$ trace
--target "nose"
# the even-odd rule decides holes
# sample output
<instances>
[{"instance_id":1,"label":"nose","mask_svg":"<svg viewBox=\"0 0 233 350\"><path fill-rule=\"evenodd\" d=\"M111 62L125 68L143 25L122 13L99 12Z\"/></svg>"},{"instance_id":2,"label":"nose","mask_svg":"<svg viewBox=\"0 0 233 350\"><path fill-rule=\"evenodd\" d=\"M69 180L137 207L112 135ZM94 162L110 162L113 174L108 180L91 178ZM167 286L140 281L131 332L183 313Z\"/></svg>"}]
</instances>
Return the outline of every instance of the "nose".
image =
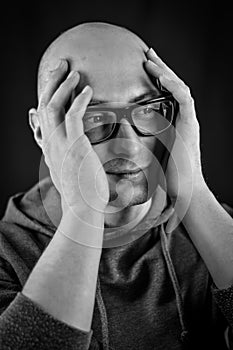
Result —
<instances>
[{"instance_id":1,"label":"nose","mask_svg":"<svg viewBox=\"0 0 233 350\"><path fill-rule=\"evenodd\" d=\"M139 152L141 147L141 143L139 138L129 122L126 118L122 118L120 121L121 125L116 136L112 141L112 146L111 144L112 151L116 154L122 153L126 155L133 156L137 155Z\"/></svg>"}]
</instances>

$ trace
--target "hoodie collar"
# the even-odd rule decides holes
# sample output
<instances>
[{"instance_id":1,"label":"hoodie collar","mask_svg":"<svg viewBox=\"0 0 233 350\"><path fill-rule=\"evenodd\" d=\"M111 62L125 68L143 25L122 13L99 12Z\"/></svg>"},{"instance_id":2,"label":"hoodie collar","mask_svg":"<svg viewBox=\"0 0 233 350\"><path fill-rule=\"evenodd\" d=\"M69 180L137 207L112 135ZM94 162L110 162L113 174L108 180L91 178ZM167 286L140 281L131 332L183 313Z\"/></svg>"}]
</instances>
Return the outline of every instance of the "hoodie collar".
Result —
<instances>
[{"instance_id":1,"label":"hoodie collar","mask_svg":"<svg viewBox=\"0 0 233 350\"><path fill-rule=\"evenodd\" d=\"M34 230L52 237L56 229L54 222L59 222L59 218L61 217L60 202L60 196L53 184L50 177L47 177L37 183L27 191L17 193L9 198L5 212L2 221L14 224Z\"/></svg>"},{"instance_id":2,"label":"hoodie collar","mask_svg":"<svg viewBox=\"0 0 233 350\"><path fill-rule=\"evenodd\" d=\"M56 188L53 184L51 178L48 176L36 184L27 191L25 192L20 192L10 197L7 206L5 213L2 219L4 221L32 229L52 237L56 230L60 222L62 216L60 195ZM168 201L165 191L159 186L152 197L150 208L141 221L134 226L128 229L127 225L116 231L112 230L105 230L106 234L104 240L104 247L109 247L114 245L125 244L140 237L150 229L164 223L169 219L169 222L175 222L174 217L175 214L172 206ZM171 224L169 229L172 230Z\"/></svg>"}]
</instances>

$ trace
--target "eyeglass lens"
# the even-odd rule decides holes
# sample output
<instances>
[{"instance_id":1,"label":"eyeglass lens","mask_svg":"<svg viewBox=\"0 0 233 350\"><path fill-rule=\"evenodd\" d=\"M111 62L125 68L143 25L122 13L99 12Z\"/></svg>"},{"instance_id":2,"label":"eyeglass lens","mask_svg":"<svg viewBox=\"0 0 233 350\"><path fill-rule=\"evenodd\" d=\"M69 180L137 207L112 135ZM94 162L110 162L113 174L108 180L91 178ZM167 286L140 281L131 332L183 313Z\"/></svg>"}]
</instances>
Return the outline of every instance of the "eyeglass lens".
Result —
<instances>
[{"instance_id":1,"label":"eyeglass lens","mask_svg":"<svg viewBox=\"0 0 233 350\"><path fill-rule=\"evenodd\" d=\"M165 130L171 125L173 117L174 111L174 107L172 101L167 100L136 107L132 110L131 114L133 122L136 127L142 134L147 135L155 135ZM108 138L111 134L117 121L117 116L114 111L102 110L104 111L99 110L97 111L87 111L85 114L83 119L84 123L84 131L91 143L95 143Z\"/></svg>"}]
</instances>

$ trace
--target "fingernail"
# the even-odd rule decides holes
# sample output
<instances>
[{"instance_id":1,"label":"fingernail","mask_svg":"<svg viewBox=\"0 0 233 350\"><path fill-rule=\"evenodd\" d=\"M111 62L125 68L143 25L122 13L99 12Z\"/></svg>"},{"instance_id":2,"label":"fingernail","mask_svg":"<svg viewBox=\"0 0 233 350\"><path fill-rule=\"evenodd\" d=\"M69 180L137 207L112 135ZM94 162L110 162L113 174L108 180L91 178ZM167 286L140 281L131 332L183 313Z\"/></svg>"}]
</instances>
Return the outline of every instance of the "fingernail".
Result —
<instances>
[{"instance_id":1,"label":"fingernail","mask_svg":"<svg viewBox=\"0 0 233 350\"><path fill-rule=\"evenodd\" d=\"M156 64L150 59L148 59L147 62L154 65Z\"/></svg>"},{"instance_id":2,"label":"fingernail","mask_svg":"<svg viewBox=\"0 0 233 350\"><path fill-rule=\"evenodd\" d=\"M150 48L149 50L149 54L150 53L155 56L157 56L157 55L153 48Z\"/></svg>"},{"instance_id":3,"label":"fingernail","mask_svg":"<svg viewBox=\"0 0 233 350\"><path fill-rule=\"evenodd\" d=\"M90 91L90 86L88 85L86 85L82 91L81 93L88 93L86 92Z\"/></svg>"},{"instance_id":4,"label":"fingernail","mask_svg":"<svg viewBox=\"0 0 233 350\"><path fill-rule=\"evenodd\" d=\"M72 78L76 76L77 76L78 72L76 71L70 71L70 72L67 77L67 79Z\"/></svg>"},{"instance_id":5,"label":"fingernail","mask_svg":"<svg viewBox=\"0 0 233 350\"><path fill-rule=\"evenodd\" d=\"M61 60L60 58L59 68L64 66L65 64L66 66L67 61L66 60L62 58Z\"/></svg>"},{"instance_id":6,"label":"fingernail","mask_svg":"<svg viewBox=\"0 0 233 350\"><path fill-rule=\"evenodd\" d=\"M154 67L158 67L158 65L150 59L148 59L147 62L148 63L152 65Z\"/></svg>"},{"instance_id":7,"label":"fingernail","mask_svg":"<svg viewBox=\"0 0 233 350\"><path fill-rule=\"evenodd\" d=\"M64 59L59 59L58 63L55 67L55 68L50 69L50 72L54 72L55 71L59 68L61 68L66 64L66 60Z\"/></svg>"}]
</instances>

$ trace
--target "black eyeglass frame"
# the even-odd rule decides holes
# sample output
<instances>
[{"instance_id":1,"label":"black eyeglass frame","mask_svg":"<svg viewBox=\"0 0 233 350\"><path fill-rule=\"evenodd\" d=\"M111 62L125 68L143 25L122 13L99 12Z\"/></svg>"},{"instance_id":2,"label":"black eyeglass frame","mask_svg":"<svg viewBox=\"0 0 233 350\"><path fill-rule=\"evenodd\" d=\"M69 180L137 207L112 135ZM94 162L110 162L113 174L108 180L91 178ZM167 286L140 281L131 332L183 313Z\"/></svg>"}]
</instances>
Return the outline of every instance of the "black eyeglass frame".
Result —
<instances>
[{"instance_id":1,"label":"black eyeglass frame","mask_svg":"<svg viewBox=\"0 0 233 350\"><path fill-rule=\"evenodd\" d=\"M87 107L86 112L114 111L117 118L113 125L112 129L110 134L104 138L95 142L90 141L92 145L95 145L109 140L115 137L117 134L121 125L120 120L123 118L127 118L136 134L141 137L155 136L163 132L169 128L175 121L177 113L178 107L178 103L174 98L172 94L167 94L162 96L145 101L141 102L133 103L125 107L110 107L104 106L107 104L102 104L101 107L91 106ZM151 134L147 133L146 134L137 129L136 125L134 123L132 116L132 112L136 107L142 106L149 105L153 103L167 101L167 100L172 102L173 108L173 113L172 118L168 126L164 129L156 133Z\"/></svg>"}]
</instances>

